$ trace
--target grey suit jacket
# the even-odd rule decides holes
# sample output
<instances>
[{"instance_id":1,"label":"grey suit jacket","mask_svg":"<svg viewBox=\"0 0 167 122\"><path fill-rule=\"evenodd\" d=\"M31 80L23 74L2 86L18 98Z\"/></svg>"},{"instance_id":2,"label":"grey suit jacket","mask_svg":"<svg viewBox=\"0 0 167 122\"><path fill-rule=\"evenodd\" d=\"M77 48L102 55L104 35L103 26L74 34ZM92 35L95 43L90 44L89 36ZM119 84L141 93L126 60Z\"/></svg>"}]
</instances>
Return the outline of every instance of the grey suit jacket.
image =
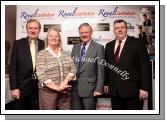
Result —
<instances>
[{"instance_id":1,"label":"grey suit jacket","mask_svg":"<svg viewBox=\"0 0 167 122\"><path fill-rule=\"evenodd\" d=\"M87 50L84 62L83 63L80 68L80 69L77 70L77 81L76 81L73 89L75 89L78 93L80 97L88 97L93 96L94 91L101 92L102 92L104 80L104 66L99 64L100 61L104 60L104 47L101 45L97 43L92 40ZM71 54L73 59L76 66L77 67L78 67L80 54L81 47L82 43L75 45L74 46L72 50L72 54Z\"/></svg>"}]
</instances>

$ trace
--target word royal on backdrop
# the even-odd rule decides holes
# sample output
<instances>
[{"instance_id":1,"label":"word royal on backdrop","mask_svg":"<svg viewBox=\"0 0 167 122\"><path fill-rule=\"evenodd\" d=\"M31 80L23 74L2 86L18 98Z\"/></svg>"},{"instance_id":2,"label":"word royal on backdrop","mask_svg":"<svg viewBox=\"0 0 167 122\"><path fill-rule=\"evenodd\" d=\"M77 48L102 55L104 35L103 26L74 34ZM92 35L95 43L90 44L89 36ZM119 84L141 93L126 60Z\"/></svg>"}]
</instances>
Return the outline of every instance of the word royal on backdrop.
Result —
<instances>
[{"instance_id":1,"label":"word royal on backdrop","mask_svg":"<svg viewBox=\"0 0 167 122\"><path fill-rule=\"evenodd\" d=\"M25 12L27 11L22 11L20 16L20 20L22 18L26 20L23 22L27 22L30 18L31 19L38 17L54 17L55 15L55 13L47 12L41 12L40 14L39 9L36 9L35 12L31 13Z\"/></svg>"}]
</instances>

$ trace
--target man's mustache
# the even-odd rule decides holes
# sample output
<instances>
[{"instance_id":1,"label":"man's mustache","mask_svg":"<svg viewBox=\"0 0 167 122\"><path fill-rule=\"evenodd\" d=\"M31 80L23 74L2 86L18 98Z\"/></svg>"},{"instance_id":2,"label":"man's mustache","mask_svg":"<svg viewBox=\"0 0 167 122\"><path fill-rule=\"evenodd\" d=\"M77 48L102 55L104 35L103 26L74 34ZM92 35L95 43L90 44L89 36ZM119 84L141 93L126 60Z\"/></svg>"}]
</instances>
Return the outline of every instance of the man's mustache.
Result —
<instances>
[{"instance_id":1,"label":"man's mustache","mask_svg":"<svg viewBox=\"0 0 167 122\"><path fill-rule=\"evenodd\" d=\"M87 36L83 36L82 38L87 38Z\"/></svg>"}]
</instances>

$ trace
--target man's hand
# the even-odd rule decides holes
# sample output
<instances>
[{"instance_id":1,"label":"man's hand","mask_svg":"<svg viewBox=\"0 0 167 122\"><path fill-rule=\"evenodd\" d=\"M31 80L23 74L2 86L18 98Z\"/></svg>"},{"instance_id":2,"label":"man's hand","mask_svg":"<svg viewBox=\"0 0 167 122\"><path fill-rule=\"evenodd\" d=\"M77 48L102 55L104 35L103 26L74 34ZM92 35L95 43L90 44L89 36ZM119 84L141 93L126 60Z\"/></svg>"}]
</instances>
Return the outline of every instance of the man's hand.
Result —
<instances>
[{"instance_id":1,"label":"man's hand","mask_svg":"<svg viewBox=\"0 0 167 122\"><path fill-rule=\"evenodd\" d=\"M107 94L109 93L109 87L108 86L104 86L103 90L104 88L104 93Z\"/></svg>"},{"instance_id":2,"label":"man's hand","mask_svg":"<svg viewBox=\"0 0 167 122\"><path fill-rule=\"evenodd\" d=\"M140 90L139 96L140 100L144 100L148 98L148 92L141 89Z\"/></svg>"},{"instance_id":3,"label":"man's hand","mask_svg":"<svg viewBox=\"0 0 167 122\"><path fill-rule=\"evenodd\" d=\"M20 97L20 90L19 89L15 89L11 91L11 96L14 98L19 99Z\"/></svg>"}]
</instances>

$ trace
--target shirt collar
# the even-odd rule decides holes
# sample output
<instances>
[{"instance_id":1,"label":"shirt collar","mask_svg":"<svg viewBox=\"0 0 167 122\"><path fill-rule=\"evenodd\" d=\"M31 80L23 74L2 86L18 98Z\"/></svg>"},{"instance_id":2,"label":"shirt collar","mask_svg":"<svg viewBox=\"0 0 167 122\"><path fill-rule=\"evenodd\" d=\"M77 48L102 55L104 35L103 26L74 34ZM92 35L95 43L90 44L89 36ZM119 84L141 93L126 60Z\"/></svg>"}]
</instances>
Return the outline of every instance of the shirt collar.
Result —
<instances>
[{"instance_id":1,"label":"shirt collar","mask_svg":"<svg viewBox=\"0 0 167 122\"><path fill-rule=\"evenodd\" d=\"M49 48L49 44L46 49L46 50L51 51L52 51L50 47ZM62 50L59 46L59 52L62 51Z\"/></svg>"},{"instance_id":2,"label":"shirt collar","mask_svg":"<svg viewBox=\"0 0 167 122\"><path fill-rule=\"evenodd\" d=\"M29 43L31 44L31 40L34 40L36 44L38 41L38 39L30 39L28 38Z\"/></svg>"},{"instance_id":3,"label":"shirt collar","mask_svg":"<svg viewBox=\"0 0 167 122\"><path fill-rule=\"evenodd\" d=\"M89 46L92 40L90 40L87 44L86 42L86 46ZM82 47L84 43L85 42L82 42Z\"/></svg>"},{"instance_id":4,"label":"shirt collar","mask_svg":"<svg viewBox=\"0 0 167 122\"><path fill-rule=\"evenodd\" d=\"M53 52L49 46L45 49L48 50L54 57L59 58L61 57L61 52L62 50L59 46L59 51L57 55Z\"/></svg>"},{"instance_id":5,"label":"shirt collar","mask_svg":"<svg viewBox=\"0 0 167 122\"><path fill-rule=\"evenodd\" d=\"M122 43L126 43L125 42L127 38L127 35L122 41L121 39ZM119 41L117 38L116 40L117 44Z\"/></svg>"}]
</instances>

